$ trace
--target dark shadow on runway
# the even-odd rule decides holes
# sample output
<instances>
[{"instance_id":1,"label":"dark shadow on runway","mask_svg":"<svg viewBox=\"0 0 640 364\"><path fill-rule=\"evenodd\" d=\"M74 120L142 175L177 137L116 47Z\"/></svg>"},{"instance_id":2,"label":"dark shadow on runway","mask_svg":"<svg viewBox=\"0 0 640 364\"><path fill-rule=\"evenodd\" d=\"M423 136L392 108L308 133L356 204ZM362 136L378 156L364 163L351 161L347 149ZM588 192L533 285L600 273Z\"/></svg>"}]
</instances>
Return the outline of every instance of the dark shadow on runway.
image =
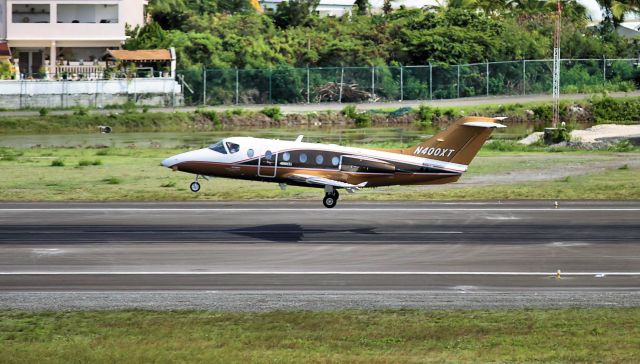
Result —
<instances>
[{"instance_id":1,"label":"dark shadow on runway","mask_svg":"<svg viewBox=\"0 0 640 364\"><path fill-rule=\"evenodd\" d=\"M0 244L47 244L152 243L218 243L247 244L267 242L274 243L366 244L497 244L512 245L535 244L569 244L573 243L588 244L640 244L640 226L624 225L614 225L576 224L571 226L543 224L504 224L499 226L474 224L462 225L416 225L412 224L371 226L337 225L331 228L325 228L320 225L305 226L298 224L271 224L245 227L224 227L165 225L103 225L99 226L77 225L12 225L0 227Z\"/></svg>"}]
</instances>

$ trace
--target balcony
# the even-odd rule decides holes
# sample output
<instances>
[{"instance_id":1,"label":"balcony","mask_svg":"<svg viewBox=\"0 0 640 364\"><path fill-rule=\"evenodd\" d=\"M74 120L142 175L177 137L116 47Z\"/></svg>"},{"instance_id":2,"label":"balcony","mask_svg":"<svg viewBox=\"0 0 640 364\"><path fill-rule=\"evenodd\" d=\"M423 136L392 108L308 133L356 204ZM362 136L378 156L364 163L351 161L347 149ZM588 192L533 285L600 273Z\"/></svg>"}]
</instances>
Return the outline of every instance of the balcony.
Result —
<instances>
[{"instance_id":1,"label":"balcony","mask_svg":"<svg viewBox=\"0 0 640 364\"><path fill-rule=\"evenodd\" d=\"M124 22L120 21L121 17L119 1L113 1L105 0L105 3L81 4L71 4L52 2L48 4L27 4L7 1L8 10L12 15L7 25L7 39L12 40L44 41L51 40L62 41L66 40L81 41L85 40L90 41L100 40L105 41L122 41L126 40Z\"/></svg>"}]
</instances>

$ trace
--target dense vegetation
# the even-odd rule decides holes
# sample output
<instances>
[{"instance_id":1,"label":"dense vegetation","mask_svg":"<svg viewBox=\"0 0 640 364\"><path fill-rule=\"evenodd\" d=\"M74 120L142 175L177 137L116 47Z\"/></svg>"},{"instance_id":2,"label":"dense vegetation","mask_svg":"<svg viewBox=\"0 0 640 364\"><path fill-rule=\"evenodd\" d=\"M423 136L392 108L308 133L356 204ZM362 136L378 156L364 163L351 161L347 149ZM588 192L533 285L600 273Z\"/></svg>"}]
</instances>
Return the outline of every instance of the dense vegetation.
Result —
<instances>
[{"instance_id":1,"label":"dense vegetation","mask_svg":"<svg viewBox=\"0 0 640 364\"><path fill-rule=\"evenodd\" d=\"M179 68L261 68L352 65L418 65L430 62L451 64L481 62L492 60L536 59L551 56L554 19L554 6L543 1L449 1L447 6L423 9L386 9L388 13L370 14L366 11L356 12L351 16L335 17L316 17L314 11L317 0L293 0L280 6L278 10L261 15L250 7L248 0L221 1L211 0L151 0L149 11L154 21L142 28L129 30L132 37L125 46L129 48L157 48L175 46L178 52ZM565 2L563 16L563 58L637 57L640 45L619 37L606 22L600 27L588 28L585 9L574 1ZM612 1L617 4L626 2Z\"/></svg>"}]
</instances>

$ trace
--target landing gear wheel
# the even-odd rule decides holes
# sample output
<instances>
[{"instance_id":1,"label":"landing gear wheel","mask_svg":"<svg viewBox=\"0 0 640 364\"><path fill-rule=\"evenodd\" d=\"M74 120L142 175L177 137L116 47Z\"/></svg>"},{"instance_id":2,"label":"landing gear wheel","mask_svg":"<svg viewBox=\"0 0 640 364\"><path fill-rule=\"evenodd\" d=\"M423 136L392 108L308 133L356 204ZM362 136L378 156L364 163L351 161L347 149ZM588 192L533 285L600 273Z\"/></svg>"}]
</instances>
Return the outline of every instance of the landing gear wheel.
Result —
<instances>
[{"instance_id":1,"label":"landing gear wheel","mask_svg":"<svg viewBox=\"0 0 640 364\"><path fill-rule=\"evenodd\" d=\"M337 202L337 196L333 194L326 194L323 200L323 203L326 208L332 208L336 206Z\"/></svg>"},{"instance_id":2,"label":"landing gear wheel","mask_svg":"<svg viewBox=\"0 0 640 364\"><path fill-rule=\"evenodd\" d=\"M200 184L196 181L195 181L190 184L190 190L195 193L196 191L197 193L200 189Z\"/></svg>"},{"instance_id":3,"label":"landing gear wheel","mask_svg":"<svg viewBox=\"0 0 640 364\"><path fill-rule=\"evenodd\" d=\"M334 190L333 195L336 201L339 199L340 195L338 191L336 190Z\"/></svg>"}]
</instances>

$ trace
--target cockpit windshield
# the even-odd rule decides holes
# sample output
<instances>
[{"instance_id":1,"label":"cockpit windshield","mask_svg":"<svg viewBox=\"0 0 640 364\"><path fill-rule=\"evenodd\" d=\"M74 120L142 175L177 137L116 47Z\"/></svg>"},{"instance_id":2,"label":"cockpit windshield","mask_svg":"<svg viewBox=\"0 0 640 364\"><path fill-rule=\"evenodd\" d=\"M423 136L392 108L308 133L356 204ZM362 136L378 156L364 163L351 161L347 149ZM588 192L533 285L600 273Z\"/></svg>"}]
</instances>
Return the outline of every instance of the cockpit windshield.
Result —
<instances>
[{"instance_id":1,"label":"cockpit windshield","mask_svg":"<svg viewBox=\"0 0 640 364\"><path fill-rule=\"evenodd\" d=\"M209 149L222 154L227 154L223 141L220 141L216 143L209 146Z\"/></svg>"}]
</instances>

